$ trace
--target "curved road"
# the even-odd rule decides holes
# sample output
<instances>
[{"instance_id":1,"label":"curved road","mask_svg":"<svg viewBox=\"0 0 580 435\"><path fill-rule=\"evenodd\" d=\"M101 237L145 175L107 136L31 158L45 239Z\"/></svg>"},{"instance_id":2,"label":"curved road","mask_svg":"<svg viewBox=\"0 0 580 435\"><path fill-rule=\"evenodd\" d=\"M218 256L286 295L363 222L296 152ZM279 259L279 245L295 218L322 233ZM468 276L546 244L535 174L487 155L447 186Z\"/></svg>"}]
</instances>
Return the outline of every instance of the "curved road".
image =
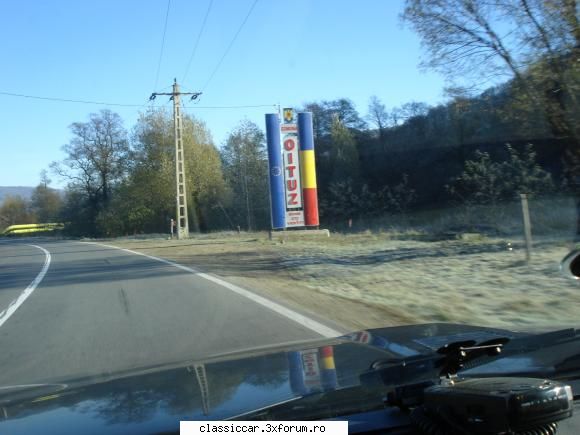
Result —
<instances>
[{"instance_id":1,"label":"curved road","mask_svg":"<svg viewBox=\"0 0 580 435\"><path fill-rule=\"evenodd\" d=\"M160 261L102 245L68 241L17 240L0 243L0 387L114 372L133 368L194 359L245 348L321 337L318 332L222 285ZM50 262L45 276L31 293L30 285L41 272L48 257L40 248L50 252ZM12 305L13 313L6 319L6 310ZM14 311L14 303L19 297L21 304ZM27 287L29 292L24 301L22 295Z\"/></svg>"}]
</instances>

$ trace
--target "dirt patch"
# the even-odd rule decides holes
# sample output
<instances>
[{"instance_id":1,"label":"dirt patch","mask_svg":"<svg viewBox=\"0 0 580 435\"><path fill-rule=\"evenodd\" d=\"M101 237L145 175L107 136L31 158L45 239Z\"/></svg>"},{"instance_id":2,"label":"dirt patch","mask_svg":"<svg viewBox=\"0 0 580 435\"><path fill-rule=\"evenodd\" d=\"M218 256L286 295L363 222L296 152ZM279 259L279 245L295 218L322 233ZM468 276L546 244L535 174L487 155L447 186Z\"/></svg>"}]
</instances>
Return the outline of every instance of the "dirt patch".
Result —
<instances>
[{"instance_id":1,"label":"dirt patch","mask_svg":"<svg viewBox=\"0 0 580 435\"><path fill-rule=\"evenodd\" d=\"M113 244L175 261L214 274L306 313L329 320L349 330L382 326L435 321L463 322L497 326L543 326L576 323L580 312L580 289L578 283L563 277L558 265L570 248L566 240L536 240L532 261L525 264L522 242L518 240L478 237L454 240L430 240L422 234L385 233L333 234L328 238L293 240L269 240L266 233L205 235L182 241L158 239L144 240L114 240Z\"/></svg>"}]
</instances>

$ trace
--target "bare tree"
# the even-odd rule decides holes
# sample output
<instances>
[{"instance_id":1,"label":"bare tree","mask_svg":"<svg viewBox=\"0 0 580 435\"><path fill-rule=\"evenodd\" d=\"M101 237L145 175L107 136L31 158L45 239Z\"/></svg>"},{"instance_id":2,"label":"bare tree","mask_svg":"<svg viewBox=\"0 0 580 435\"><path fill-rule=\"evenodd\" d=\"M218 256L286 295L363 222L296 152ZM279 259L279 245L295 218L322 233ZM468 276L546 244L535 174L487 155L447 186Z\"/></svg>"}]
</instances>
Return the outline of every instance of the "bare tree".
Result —
<instances>
[{"instance_id":1,"label":"bare tree","mask_svg":"<svg viewBox=\"0 0 580 435\"><path fill-rule=\"evenodd\" d=\"M502 75L514 78L517 85L535 111L543 111L554 135L576 141L577 131L571 114L576 103L574 99L578 92L578 75L576 62L580 48L580 29L578 21L578 5L575 0L407 0L402 18L417 31L427 52L427 58L423 65L443 72L452 80L476 79L481 87Z\"/></svg>"},{"instance_id":2,"label":"bare tree","mask_svg":"<svg viewBox=\"0 0 580 435\"><path fill-rule=\"evenodd\" d=\"M221 149L221 154L225 178L229 184L233 193L231 214L239 222L244 222L248 231L258 228L264 228L268 221L268 190L267 179L268 165L264 134L256 124L246 120L242 122L231 131Z\"/></svg>"},{"instance_id":3,"label":"bare tree","mask_svg":"<svg viewBox=\"0 0 580 435\"><path fill-rule=\"evenodd\" d=\"M389 119L389 115L385 107L385 106L377 96L371 96L369 102L367 120L368 118L369 122L377 128L379 138L382 143L384 136L384 131L388 125Z\"/></svg>"},{"instance_id":4,"label":"bare tree","mask_svg":"<svg viewBox=\"0 0 580 435\"><path fill-rule=\"evenodd\" d=\"M402 18L413 26L422 39L422 43L428 54L428 58L422 65L437 69L454 78L477 73L479 77L505 73L506 68L513 76L521 77L520 69L517 61L514 57L509 44L509 32L499 33L495 27L496 23L506 19L505 9L492 6L489 2L480 0L407 0ZM496 4L506 3L510 0L497 0Z\"/></svg>"},{"instance_id":5,"label":"bare tree","mask_svg":"<svg viewBox=\"0 0 580 435\"><path fill-rule=\"evenodd\" d=\"M403 104L400 109L401 117L406 120L417 117L427 115L429 109L429 105L425 103L417 102L412 101L407 103Z\"/></svg>"},{"instance_id":6,"label":"bare tree","mask_svg":"<svg viewBox=\"0 0 580 435\"><path fill-rule=\"evenodd\" d=\"M87 195L99 197L105 205L110 198L111 189L115 182L120 181L125 174L129 155L129 149L126 132L122 125L122 121L119 115L109 110L103 110L98 114L90 114L88 122L74 122L70 127L74 137L69 143L63 146L63 150L68 156L61 162L52 164L53 170L60 176L66 179L76 187L84 190Z\"/></svg>"},{"instance_id":7,"label":"bare tree","mask_svg":"<svg viewBox=\"0 0 580 435\"><path fill-rule=\"evenodd\" d=\"M47 188L48 186L52 181L48 176L48 171L45 169L43 169L40 173L40 184Z\"/></svg>"},{"instance_id":8,"label":"bare tree","mask_svg":"<svg viewBox=\"0 0 580 435\"><path fill-rule=\"evenodd\" d=\"M70 127L73 137L69 143L63 146L63 150L66 154L66 158L60 162L52 162L51 167L56 174L69 182L69 189L78 192L86 201L86 205L90 210L90 220L94 220L99 212L108 207L111 197L112 190L126 175L130 151L126 133L119 115L109 110L103 110L96 114L90 114L88 122L74 122Z\"/></svg>"}]
</instances>

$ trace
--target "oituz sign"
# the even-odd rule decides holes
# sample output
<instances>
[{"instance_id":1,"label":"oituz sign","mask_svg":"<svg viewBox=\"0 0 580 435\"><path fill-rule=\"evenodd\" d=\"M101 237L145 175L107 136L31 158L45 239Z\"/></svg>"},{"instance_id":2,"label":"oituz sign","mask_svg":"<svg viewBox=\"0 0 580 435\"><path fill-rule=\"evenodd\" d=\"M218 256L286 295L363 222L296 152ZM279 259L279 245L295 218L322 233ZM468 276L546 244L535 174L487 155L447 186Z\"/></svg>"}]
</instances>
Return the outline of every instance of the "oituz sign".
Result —
<instances>
[{"instance_id":1,"label":"oituz sign","mask_svg":"<svg viewBox=\"0 0 580 435\"><path fill-rule=\"evenodd\" d=\"M319 226L314 151L312 128L312 114L307 112L296 114L292 108L284 108L283 113L283 123L280 122L277 114L266 114L266 127L268 143L268 152L270 172L270 189L272 228L277 229L290 227Z\"/></svg>"}]
</instances>

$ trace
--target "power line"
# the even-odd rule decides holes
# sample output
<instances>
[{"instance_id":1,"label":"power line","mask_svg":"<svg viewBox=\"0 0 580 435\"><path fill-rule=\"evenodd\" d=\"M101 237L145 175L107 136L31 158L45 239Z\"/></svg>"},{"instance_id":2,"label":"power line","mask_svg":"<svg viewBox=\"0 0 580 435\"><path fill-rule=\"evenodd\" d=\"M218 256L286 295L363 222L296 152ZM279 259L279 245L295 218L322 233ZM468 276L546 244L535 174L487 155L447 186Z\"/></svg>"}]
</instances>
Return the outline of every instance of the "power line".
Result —
<instances>
[{"instance_id":1,"label":"power line","mask_svg":"<svg viewBox=\"0 0 580 435\"><path fill-rule=\"evenodd\" d=\"M157 87L159 78L161 64L164 50L165 41L167 26L171 0L168 0L167 5L165 20L163 32L161 48L158 63L155 82L154 89L154 91Z\"/></svg>"},{"instance_id":2,"label":"power line","mask_svg":"<svg viewBox=\"0 0 580 435\"><path fill-rule=\"evenodd\" d=\"M55 97L51 97L21 94L5 92L0 92L0 95L32 99L52 101L60 102L75 103L83 104L102 105L107 106L130 107L142 107L146 104L132 104L116 103L93 101L88 100L72 99L68 99Z\"/></svg>"},{"instance_id":3,"label":"power line","mask_svg":"<svg viewBox=\"0 0 580 435\"><path fill-rule=\"evenodd\" d=\"M210 12L213 2L213 0L210 0L209 4L204 17L201 27L199 32L188 63L182 80L182 84L185 80L189 71L190 66L195 56L200 39L204 29L205 29L206 24L208 16Z\"/></svg>"},{"instance_id":4,"label":"power line","mask_svg":"<svg viewBox=\"0 0 580 435\"><path fill-rule=\"evenodd\" d=\"M123 107L135 107L139 108L143 107L148 103L142 104L136 104L120 103L95 101L80 99L68 99L56 97L48 97L44 96L30 95L0 91L0 95L14 97L32 99L49 101L71 103L97 105ZM269 107L276 106L272 104L260 104L258 105L241 105L219 106L192 106L186 107L192 109L239 109L248 108ZM164 105L152 106L152 108L162 108L167 104L162 104Z\"/></svg>"},{"instance_id":5,"label":"power line","mask_svg":"<svg viewBox=\"0 0 580 435\"><path fill-rule=\"evenodd\" d=\"M203 87L201 91L204 91L215 75L220 66L227 55L250 16L258 1L259 0L254 0L248 12L245 17L234 36L221 58Z\"/></svg>"},{"instance_id":6,"label":"power line","mask_svg":"<svg viewBox=\"0 0 580 435\"><path fill-rule=\"evenodd\" d=\"M196 110L194 109L232 109L253 108L276 107L278 106L275 104L261 104L259 105L243 105L221 106L196 106L198 105L192 106L182 106L183 108Z\"/></svg>"}]
</instances>

